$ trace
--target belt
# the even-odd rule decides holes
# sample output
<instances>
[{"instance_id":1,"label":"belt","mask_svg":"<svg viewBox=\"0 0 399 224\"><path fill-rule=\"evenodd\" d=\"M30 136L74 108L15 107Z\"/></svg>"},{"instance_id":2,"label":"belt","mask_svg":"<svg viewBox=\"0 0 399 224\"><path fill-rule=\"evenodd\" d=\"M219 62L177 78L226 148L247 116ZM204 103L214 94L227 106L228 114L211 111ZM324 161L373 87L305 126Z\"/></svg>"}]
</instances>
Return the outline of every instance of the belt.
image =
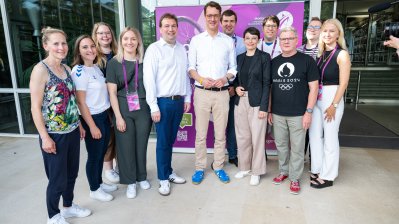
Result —
<instances>
[{"instance_id":1,"label":"belt","mask_svg":"<svg viewBox=\"0 0 399 224\"><path fill-rule=\"evenodd\" d=\"M179 100L183 98L183 96L177 95L173 95L175 96L163 97L159 97L162 98L174 100Z\"/></svg>"},{"instance_id":2,"label":"belt","mask_svg":"<svg viewBox=\"0 0 399 224\"><path fill-rule=\"evenodd\" d=\"M228 86L224 86L220 88L216 88L214 87L210 88L206 88L202 86L195 85L196 87L201 89L213 91L223 91L228 89Z\"/></svg>"}]
</instances>

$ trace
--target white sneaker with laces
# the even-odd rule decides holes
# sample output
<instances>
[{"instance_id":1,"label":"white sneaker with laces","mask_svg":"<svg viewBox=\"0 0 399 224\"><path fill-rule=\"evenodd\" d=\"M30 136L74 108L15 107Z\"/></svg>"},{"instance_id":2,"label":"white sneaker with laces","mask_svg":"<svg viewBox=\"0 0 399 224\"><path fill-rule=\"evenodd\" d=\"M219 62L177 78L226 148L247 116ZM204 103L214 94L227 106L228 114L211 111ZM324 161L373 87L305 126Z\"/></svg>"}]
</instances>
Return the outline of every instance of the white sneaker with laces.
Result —
<instances>
[{"instance_id":1,"label":"white sneaker with laces","mask_svg":"<svg viewBox=\"0 0 399 224\"><path fill-rule=\"evenodd\" d=\"M112 195L107 193L100 187L95 191L90 191L90 197L97 200L101 201L106 202L113 200L113 196Z\"/></svg>"},{"instance_id":2,"label":"white sneaker with laces","mask_svg":"<svg viewBox=\"0 0 399 224\"><path fill-rule=\"evenodd\" d=\"M109 184L103 183L100 186L100 187L104 192L109 193L117 190L118 189L117 185L113 184Z\"/></svg>"},{"instance_id":3,"label":"white sneaker with laces","mask_svg":"<svg viewBox=\"0 0 399 224\"><path fill-rule=\"evenodd\" d=\"M112 170L105 170L104 175L106 179L113 183L119 183L120 180L119 175L114 169L110 169Z\"/></svg>"},{"instance_id":4,"label":"white sneaker with laces","mask_svg":"<svg viewBox=\"0 0 399 224\"><path fill-rule=\"evenodd\" d=\"M164 196L168 196L170 193L170 184L169 180L161 180L160 182L159 193Z\"/></svg>"},{"instance_id":5,"label":"white sneaker with laces","mask_svg":"<svg viewBox=\"0 0 399 224\"><path fill-rule=\"evenodd\" d=\"M252 175L251 174L250 185L254 186L259 185L260 181L260 176L258 175Z\"/></svg>"},{"instance_id":6,"label":"white sneaker with laces","mask_svg":"<svg viewBox=\"0 0 399 224\"><path fill-rule=\"evenodd\" d=\"M48 224L70 224L63 218L65 217L62 217L60 213L59 213L55 215L51 218L52 219L48 218L47 223Z\"/></svg>"},{"instance_id":7,"label":"white sneaker with laces","mask_svg":"<svg viewBox=\"0 0 399 224\"><path fill-rule=\"evenodd\" d=\"M67 208L62 208L61 211L61 217L62 215L65 219L68 218L74 217L78 217L80 218L89 216L91 213L91 211L89 209L83 208L79 206L76 204L72 203L72 206Z\"/></svg>"},{"instance_id":8,"label":"white sneaker with laces","mask_svg":"<svg viewBox=\"0 0 399 224\"><path fill-rule=\"evenodd\" d=\"M184 178L180 177L175 173L173 172L174 173L170 174L169 179L170 182L177 184L182 184L186 183L186 180Z\"/></svg>"},{"instance_id":9,"label":"white sneaker with laces","mask_svg":"<svg viewBox=\"0 0 399 224\"><path fill-rule=\"evenodd\" d=\"M131 199L135 198L137 193L136 192L136 184L129 184L127 187L127 189L126 194L127 198Z\"/></svg>"},{"instance_id":10,"label":"white sneaker with laces","mask_svg":"<svg viewBox=\"0 0 399 224\"><path fill-rule=\"evenodd\" d=\"M146 190L150 189L151 186L150 183L146 180L142 181L140 181L139 184L141 189Z\"/></svg>"},{"instance_id":11,"label":"white sneaker with laces","mask_svg":"<svg viewBox=\"0 0 399 224\"><path fill-rule=\"evenodd\" d=\"M235 176L235 178L240 179L244 178L244 177L249 175L250 171L250 170L246 171L239 171Z\"/></svg>"}]
</instances>

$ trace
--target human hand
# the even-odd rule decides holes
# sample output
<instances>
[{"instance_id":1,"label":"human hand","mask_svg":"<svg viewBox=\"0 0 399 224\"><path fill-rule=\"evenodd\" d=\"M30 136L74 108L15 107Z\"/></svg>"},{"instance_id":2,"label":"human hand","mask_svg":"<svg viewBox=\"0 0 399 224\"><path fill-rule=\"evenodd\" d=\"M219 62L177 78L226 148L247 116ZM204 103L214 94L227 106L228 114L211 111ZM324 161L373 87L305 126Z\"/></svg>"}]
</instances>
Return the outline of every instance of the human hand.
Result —
<instances>
[{"instance_id":1,"label":"human hand","mask_svg":"<svg viewBox=\"0 0 399 224\"><path fill-rule=\"evenodd\" d=\"M228 81L226 77L221 77L223 78L220 78L216 80L215 81L214 86L217 88L222 88Z\"/></svg>"},{"instance_id":2,"label":"human hand","mask_svg":"<svg viewBox=\"0 0 399 224\"><path fill-rule=\"evenodd\" d=\"M85 138L86 132L81 123L79 125L80 139L81 140L83 140Z\"/></svg>"},{"instance_id":3,"label":"human hand","mask_svg":"<svg viewBox=\"0 0 399 224\"><path fill-rule=\"evenodd\" d=\"M156 111L156 112L151 113L151 117L154 123L155 123L159 122L161 118L161 114L160 111Z\"/></svg>"},{"instance_id":4,"label":"human hand","mask_svg":"<svg viewBox=\"0 0 399 224\"><path fill-rule=\"evenodd\" d=\"M100 139L102 135L101 136L101 132L100 129L96 126L92 127L90 129L91 134L93 139Z\"/></svg>"},{"instance_id":5,"label":"human hand","mask_svg":"<svg viewBox=\"0 0 399 224\"><path fill-rule=\"evenodd\" d=\"M302 121L303 129L307 130L307 128L308 130L311 124L312 116L312 114L311 113L305 112L304 117L303 115Z\"/></svg>"},{"instance_id":6,"label":"human hand","mask_svg":"<svg viewBox=\"0 0 399 224\"><path fill-rule=\"evenodd\" d=\"M244 91L245 89L243 87L239 86L237 87L235 88L237 89L235 89L238 96L243 96L244 95Z\"/></svg>"},{"instance_id":7,"label":"human hand","mask_svg":"<svg viewBox=\"0 0 399 224\"><path fill-rule=\"evenodd\" d=\"M122 117L120 118L116 118L116 126L118 131L121 132L125 132L126 130L126 124L123 118Z\"/></svg>"},{"instance_id":8,"label":"human hand","mask_svg":"<svg viewBox=\"0 0 399 224\"><path fill-rule=\"evenodd\" d=\"M185 102L184 105L184 113L190 112L189 111L191 107L191 103L187 102Z\"/></svg>"},{"instance_id":9,"label":"human hand","mask_svg":"<svg viewBox=\"0 0 399 224\"><path fill-rule=\"evenodd\" d=\"M216 81L210 78L203 78L202 83L202 84L204 87L205 88L212 88L214 86L215 82Z\"/></svg>"},{"instance_id":10,"label":"human hand","mask_svg":"<svg viewBox=\"0 0 399 224\"><path fill-rule=\"evenodd\" d=\"M273 122L272 113L268 113L268 119L267 117L268 123L269 125L273 125Z\"/></svg>"},{"instance_id":11,"label":"human hand","mask_svg":"<svg viewBox=\"0 0 399 224\"><path fill-rule=\"evenodd\" d=\"M236 94L233 86L229 86L231 87L228 87L228 90L230 97L234 96Z\"/></svg>"},{"instance_id":12,"label":"human hand","mask_svg":"<svg viewBox=\"0 0 399 224\"><path fill-rule=\"evenodd\" d=\"M45 151L47 153L51 153L56 154L56 145L54 141L52 140L50 136L45 136L47 137L42 138L42 147L43 151Z\"/></svg>"},{"instance_id":13,"label":"human hand","mask_svg":"<svg viewBox=\"0 0 399 224\"><path fill-rule=\"evenodd\" d=\"M384 45L390 47L397 49L399 49L399 38L397 38L391 35L389 40L385 41L384 40Z\"/></svg>"},{"instance_id":14,"label":"human hand","mask_svg":"<svg viewBox=\"0 0 399 224\"><path fill-rule=\"evenodd\" d=\"M335 120L335 116L336 108L332 106L334 105L329 105L331 106L327 108L324 113L325 115L324 119L328 121L326 122L332 122L330 121Z\"/></svg>"},{"instance_id":15,"label":"human hand","mask_svg":"<svg viewBox=\"0 0 399 224\"><path fill-rule=\"evenodd\" d=\"M258 116L259 119L265 119L267 116L267 112L261 111L259 111Z\"/></svg>"}]
</instances>

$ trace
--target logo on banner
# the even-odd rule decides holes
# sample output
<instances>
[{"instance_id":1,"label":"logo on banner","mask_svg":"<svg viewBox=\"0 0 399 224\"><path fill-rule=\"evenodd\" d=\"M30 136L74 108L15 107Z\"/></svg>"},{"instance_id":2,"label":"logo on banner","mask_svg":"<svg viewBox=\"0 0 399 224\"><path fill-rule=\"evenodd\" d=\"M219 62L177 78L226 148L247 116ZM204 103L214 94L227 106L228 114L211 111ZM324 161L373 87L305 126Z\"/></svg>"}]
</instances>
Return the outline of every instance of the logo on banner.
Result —
<instances>
[{"instance_id":1,"label":"logo on banner","mask_svg":"<svg viewBox=\"0 0 399 224\"><path fill-rule=\"evenodd\" d=\"M282 11L278 13L277 16L279 18L280 22L280 29L283 29L281 28L292 26L293 22L293 16L290 12L286 11Z\"/></svg>"}]
</instances>

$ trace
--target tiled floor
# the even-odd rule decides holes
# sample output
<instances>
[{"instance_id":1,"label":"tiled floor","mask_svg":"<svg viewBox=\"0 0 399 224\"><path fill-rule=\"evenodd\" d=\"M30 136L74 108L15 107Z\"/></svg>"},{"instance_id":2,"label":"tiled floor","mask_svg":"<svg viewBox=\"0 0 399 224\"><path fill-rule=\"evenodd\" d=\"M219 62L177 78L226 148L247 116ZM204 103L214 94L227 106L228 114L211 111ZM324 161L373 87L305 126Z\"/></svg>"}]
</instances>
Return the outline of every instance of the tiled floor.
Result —
<instances>
[{"instance_id":1,"label":"tiled floor","mask_svg":"<svg viewBox=\"0 0 399 224\"><path fill-rule=\"evenodd\" d=\"M302 180L302 192L298 195L290 195L287 182L279 186L271 184L273 176L277 174L277 157L270 157L267 163L268 173L261 178L261 185L254 187L249 185L249 178L238 180L234 179L228 184L220 183L211 171L207 170L204 182L197 186L189 182L183 185L172 185L172 194L167 197L160 196L157 189L155 158L155 144L150 142L148 152L148 177L152 185L150 190L144 191L139 189L136 199L127 199L125 195L126 186L119 185L119 190L112 194L116 197L113 201L101 203L88 198L89 191L84 167L86 154L83 142L80 171L75 190L75 202L92 210L93 214L87 218L69 219L70 223L118 224L123 223L202 223L206 224L265 223L300 223L318 224L341 223L384 224L399 223L399 150L348 148L341 148L340 174L333 187L320 190L309 188L308 173L304 173ZM0 223L8 224L29 223L46 223L45 189L47 183L37 139L25 138L4 138L0 139L0 176L1 180L0 191ZM193 170L194 158L193 154L174 154L174 170L189 180ZM225 168L231 177L237 172L237 168L229 164ZM212 155L208 155L208 163L212 162ZM307 163L304 170L308 170Z\"/></svg>"}]
</instances>

